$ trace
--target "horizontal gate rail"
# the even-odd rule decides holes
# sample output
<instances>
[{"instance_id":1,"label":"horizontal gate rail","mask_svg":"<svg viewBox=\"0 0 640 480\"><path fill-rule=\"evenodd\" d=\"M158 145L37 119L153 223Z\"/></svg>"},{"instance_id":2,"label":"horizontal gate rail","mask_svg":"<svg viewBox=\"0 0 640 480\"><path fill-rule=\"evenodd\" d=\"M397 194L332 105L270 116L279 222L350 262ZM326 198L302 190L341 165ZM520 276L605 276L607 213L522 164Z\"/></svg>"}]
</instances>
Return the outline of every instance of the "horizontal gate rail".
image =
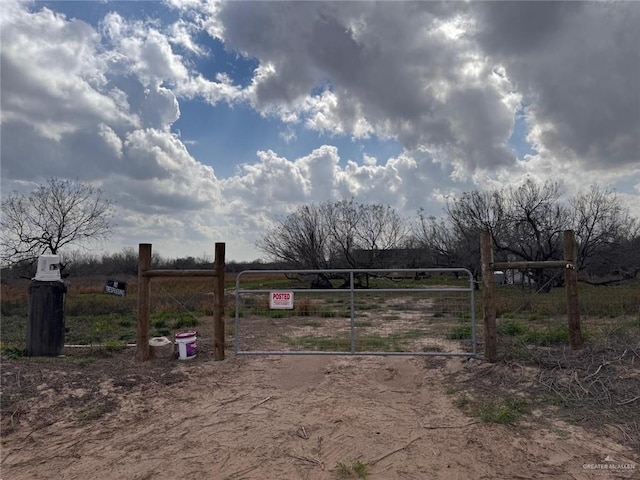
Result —
<instances>
[{"instance_id":1,"label":"horizontal gate rail","mask_svg":"<svg viewBox=\"0 0 640 480\"><path fill-rule=\"evenodd\" d=\"M235 299L234 352L238 355L384 355L409 356L457 356L472 357L477 355L476 327L474 297L475 285L472 273L468 269L456 268L443 268L441 269L352 269L248 270L240 272L236 279ZM472 352L417 351L390 351L360 350L356 349L357 331L356 319L355 296L372 296L383 294L415 295L420 294L456 294L456 293L468 294L468 314L470 318L470 335ZM348 350L297 350L267 349L240 349L240 343L244 335L249 335L253 332L244 332L240 326L241 309L241 301L248 296L252 296L268 294L273 291L284 291L293 293L295 299L297 294L313 295L315 299L326 295L348 297L349 305L349 336L350 344ZM263 286L247 288L242 288L242 280L252 275L266 276L273 275L283 276L292 283L292 275L304 277L313 276L322 276L326 278L346 280L346 286L331 288L302 288L291 286ZM358 276L366 275L373 281L384 279L388 280L423 281L428 278L418 275L453 274L469 278L465 286L431 286L394 288L375 287L357 288L354 281ZM413 273L413 278L405 276Z\"/></svg>"}]
</instances>

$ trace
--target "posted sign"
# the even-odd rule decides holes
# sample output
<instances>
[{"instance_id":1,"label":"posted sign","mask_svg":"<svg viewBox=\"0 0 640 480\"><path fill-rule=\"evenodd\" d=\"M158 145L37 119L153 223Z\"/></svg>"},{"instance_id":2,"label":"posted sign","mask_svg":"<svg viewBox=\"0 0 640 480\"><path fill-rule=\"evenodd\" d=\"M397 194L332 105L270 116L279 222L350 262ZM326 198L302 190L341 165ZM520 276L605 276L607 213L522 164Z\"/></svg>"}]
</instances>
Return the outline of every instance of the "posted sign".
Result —
<instances>
[{"instance_id":1,"label":"posted sign","mask_svg":"<svg viewBox=\"0 0 640 480\"><path fill-rule=\"evenodd\" d=\"M118 296L125 297L126 295L127 283L122 281L108 280L107 281L104 288L104 293Z\"/></svg>"},{"instance_id":2,"label":"posted sign","mask_svg":"<svg viewBox=\"0 0 640 480\"><path fill-rule=\"evenodd\" d=\"M270 296L269 303L270 309L293 309L294 299L293 292L289 291L271 291Z\"/></svg>"}]
</instances>

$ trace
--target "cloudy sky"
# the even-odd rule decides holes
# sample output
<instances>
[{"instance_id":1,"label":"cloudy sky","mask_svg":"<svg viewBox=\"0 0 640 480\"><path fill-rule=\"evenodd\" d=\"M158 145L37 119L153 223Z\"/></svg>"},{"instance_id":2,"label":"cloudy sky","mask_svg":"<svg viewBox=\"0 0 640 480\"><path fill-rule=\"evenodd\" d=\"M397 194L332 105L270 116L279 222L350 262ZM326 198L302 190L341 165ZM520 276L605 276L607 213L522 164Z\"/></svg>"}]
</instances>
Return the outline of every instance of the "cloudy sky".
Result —
<instances>
[{"instance_id":1,"label":"cloudy sky","mask_svg":"<svg viewBox=\"0 0 640 480\"><path fill-rule=\"evenodd\" d=\"M218 2L191 0L105 2L79 1L30 2L3 0L0 6L1 58L1 192L27 191L48 177L75 178L98 185L117 203L115 237L99 248L108 252L145 242L153 242L155 251L169 257L212 255L214 241L227 242L227 259L248 260L263 256L254 245L274 219L306 203L345 198L388 204L410 217L421 207L439 217L446 197L466 191L522 182L525 177L562 180L568 194L596 182L616 190L637 217L640 210L640 2L379 2Z\"/></svg>"}]
</instances>

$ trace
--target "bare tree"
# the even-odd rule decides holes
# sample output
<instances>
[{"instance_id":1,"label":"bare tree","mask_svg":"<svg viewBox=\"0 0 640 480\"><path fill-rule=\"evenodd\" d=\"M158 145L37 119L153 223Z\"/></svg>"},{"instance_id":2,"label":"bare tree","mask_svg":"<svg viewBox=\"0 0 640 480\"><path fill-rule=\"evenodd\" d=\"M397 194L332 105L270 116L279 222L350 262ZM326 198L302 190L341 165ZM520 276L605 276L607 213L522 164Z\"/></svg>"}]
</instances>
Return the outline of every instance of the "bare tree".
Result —
<instances>
[{"instance_id":1,"label":"bare tree","mask_svg":"<svg viewBox=\"0 0 640 480\"><path fill-rule=\"evenodd\" d=\"M637 219L632 218L617 196L608 190L595 186L564 202L562 196L560 183L550 181L540 184L528 179L523 185L484 192L474 191L450 200L445 209L447 215L443 220L425 216L423 212L418 212L418 223L415 227L415 239L418 245L427 250L434 265L458 265L476 271L480 263L479 240L481 231L490 231L496 253L496 260L548 261L562 259L562 231L573 228L578 241L578 260L580 268L591 270L600 275L607 274L625 278L634 277L640 270L637 247L640 235L640 226ZM552 286L551 279L562 280L557 271L539 269L525 272L547 291Z\"/></svg>"},{"instance_id":2,"label":"bare tree","mask_svg":"<svg viewBox=\"0 0 640 480\"><path fill-rule=\"evenodd\" d=\"M545 182L542 186L528 179L524 184L517 188L509 188L505 193L505 227L494 240L499 248L526 260L537 261L544 261L552 259L559 259L562 251L561 240L562 231L568 227L568 212L566 208L560 201L560 184L556 182Z\"/></svg>"},{"instance_id":3,"label":"bare tree","mask_svg":"<svg viewBox=\"0 0 640 480\"><path fill-rule=\"evenodd\" d=\"M629 262L631 257L627 254L621 255L640 233L638 221L630 216L629 210L623 207L618 196L609 190L593 185L586 191L580 193L570 201L572 221L578 243L578 262L581 269L588 269L593 266L606 264L626 276L635 276L640 268L635 262Z\"/></svg>"},{"instance_id":4,"label":"bare tree","mask_svg":"<svg viewBox=\"0 0 640 480\"><path fill-rule=\"evenodd\" d=\"M486 231L491 232L494 244L506 227L505 199L501 191L490 191L484 192L474 191L464 194L459 198L454 198L447 202L445 209L448 216L447 222L450 226L450 231L447 235L451 240L455 239L455 243L449 249L449 254L453 254L453 258L457 262L457 266L463 266L471 270L476 279L480 272L480 246L479 241L481 232Z\"/></svg>"},{"instance_id":5,"label":"bare tree","mask_svg":"<svg viewBox=\"0 0 640 480\"><path fill-rule=\"evenodd\" d=\"M328 268L330 255L329 230L322 212L322 208L315 204L301 206L294 212L283 218L278 219L277 225L269 230L257 243L257 247L275 260L283 262L292 267L307 269L317 269Z\"/></svg>"},{"instance_id":6,"label":"bare tree","mask_svg":"<svg viewBox=\"0 0 640 480\"><path fill-rule=\"evenodd\" d=\"M356 268L370 268L379 266L387 253L404 245L408 230L406 222L398 213L389 206L361 204L351 200L343 200L335 202L329 201L318 205L314 204L300 207L285 218L279 219L277 225L269 231L257 244L260 249L274 259L295 267L312 269L349 267Z\"/></svg>"},{"instance_id":7,"label":"bare tree","mask_svg":"<svg viewBox=\"0 0 640 480\"><path fill-rule=\"evenodd\" d=\"M541 185L528 179L524 184L517 188L509 188L507 192L506 228L502 231L500 237L495 242L499 250L515 256L516 259L523 259L527 261L539 261L558 260L563 258L562 243L562 233L569 225L567 208L560 202L561 191L559 182L546 182ZM548 292L552 286L561 284L563 279L558 270L552 271L541 269L536 269L530 272L538 287Z\"/></svg>"},{"instance_id":8,"label":"bare tree","mask_svg":"<svg viewBox=\"0 0 640 480\"><path fill-rule=\"evenodd\" d=\"M516 188L509 188L484 192L475 191L453 200L447 205L446 210L458 241L471 256L470 261L479 265L479 239L481 231L490 231L498 258L531 261L543 261L561 258L561 232L568 226L568 210L560 204L560 185L555 182L546 182L540 185L528 179L524 184ZM538 284L549 288L550 273L538 268L531 273Z\"/></svg>"},{"instance_id":9,"label":"bare tree","mask_svg":"<svg viewBox=\"0 0 640 480\"><path fill-rule=\"evenodd\" d=\"M101 189L76 181L50 178L46 183L27 195L14 192L2 201L2 218L0 224L2 228L2 262L9 265L19 262L30 261L45 253L58 254L63 247L71 245L81 245L89 240L106 239L112 232L111 219L113 202L105 198Z\"/></svg>"},{"instance_id":10,"label":"bare tree","mask_svg":"<svg viewBox=\"0 0 640 480\"><path fill-rule=\"evenodd\" d=\"M406 244L409 234L409 230L406 219L388 205L369 204L360 206L360 212L358 227L356 231L357 246L365 253L362 264L358 266L361 268L370 268L382 265L389 257L389 253Z\"/></svg>"},{"instance_id":11,"label":"bare tree","mask_svg":"<svg viewBox=\"0 0 640 480\"><path fill-rule=\"evenodd\" d=\"M327 226L330 237L331 259L331 263L333 267L350 267L355 268L358 263L356 256L358 248L356 235L362 214L360 206L353 199L349 201L345 200L334 202L328 201L321 205L320 212Z\"/></svg>"},{"instance_id":12,"label":"bare tree","mask_svg":"<svg viewBox=\"0 0 640 480\"><path fill-rule=\"evenodd\" d=\"M418 212L418 222L415 228L414 235L418 246L426 251L426 255L430 266L439 267L458 267L465 264L461 257L461 243L450 223L443 218L437 218L433 216L427 216L422 208Z\"/></svg>"}]
</instances>

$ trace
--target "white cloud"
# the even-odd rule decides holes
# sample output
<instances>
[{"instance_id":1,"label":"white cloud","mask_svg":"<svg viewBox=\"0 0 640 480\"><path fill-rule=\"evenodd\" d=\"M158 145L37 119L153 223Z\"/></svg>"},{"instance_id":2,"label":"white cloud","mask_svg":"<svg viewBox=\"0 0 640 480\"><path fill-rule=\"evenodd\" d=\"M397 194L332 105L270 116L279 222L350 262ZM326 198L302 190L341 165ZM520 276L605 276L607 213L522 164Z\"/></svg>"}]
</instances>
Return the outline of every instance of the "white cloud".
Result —
<instances>
[{"instance_id":1,"label":"white cloud","mask_svg":"<svg viewBox=\"0 0 640 480\"><path fill-rule=\"evenodd\" d=\"M201 75L197 74L184 81L175 88L176 93L183 97L191 99L200 97L212 105L214 105L221 101L232 103L237 100L242 100L246 95L241 88L233 84L227 77L219 76L216 82L207 79Z\"/></svg>"},{"instance_id":2,"label":"white cloud","mask_svg":"<svg viewBox=\"0 0 640 480\"><path fill-rule=\"evenodd\" d=\"M303 203L308 197L310 193L310 180L303 175L301 165L278 156L274 151L257 151L259 163L242 165L240 174L224 181L225 189L232 200L239 200L256 206L266 204L282 208L282 204L296 204Z\"/></svg>"},{"instance_id":3,"label":"white cloud","mask_svg":"<svg viewBox=\"0 0 640 480\"><path fill-rule=\"evenodd\" d=\"M197 27L193 23L180 19L169 27L169 39L170 43L178 45L184 48L190 52L198 56L202 56L207 53L204 47L195 43L192 35L197 32Z\"/></svg>"},{"instance_id":4,"label":"white cloud","mask_svg":"<svg viewBox=\"0 0 640 480\"><path fill-rule=\"evenodd\" d=\"M189 74L181 56L174 53L168 37L150 25L139 21L130 22L123 18L118 13L112 12L105 17L102 23L102 29L106 37L112 44L111 56L117 60L119 64L135 75L145 87L161 85L163 82L178 83L188 78Z\"/></svg>"},{"instance_id":5,"label":"white cloud","mask_svg":"<svg viewBox=\"0 0 640 480\"><path fill-rule=\"evenodd\" d=\"M488 167L513 163L516 157L506 144L512 133L514 110L519 99L505 74L497 80L487 59L463 33L472 23L465 13L434 5L409 3L364 3L358 4L332 3L252 4L230 2L220 9L216 17L224 26L224 39L228 47L239 50L261 61L248 92L254 107L265 113L275 113L282 121L303 122L306 127L325 133L363 138L373 135L383 138L396 138L408 149L423 148L444 156L440 161L463 164L464 168ZM315 96L312 90L329 82L330 87Z\"/></svg>"},{"instance_id":6,"label":"white cloud","mask_svg":"<svg viewBox=\"0 0 640 480\"><path fill-rule=\"evenodd\" d=\"M139 22L130 22L115 14L109 15L103 24L113 48L106 48L98 30L80 20L70 20L45 8L28 11L25 4L15 3L6 5L9 15L2 17L2 174L3 192L26 182L38 183L48 176L76 178L102 186L110 197L118 201L119 223L126 225L126 219L140 216L179 215L183 212L214 210L220 203L220 189L212 168L194 160L178 137L170 132L170 126L180 115L178 100L170 85L185 79L189 74L180 57L172 53L169 41L159 31ZM166 223L173 224L167 216Z\"/></svg>"},{"instance_id":7,"label":"white cloud","mask_svg":"<svg viewBox=\"0 0 640 480\"><path fill-rule=\"evenodd\" d=\"M249 207L252 211L279 212L289 211L303 204L331 199L353 198L362 202L389 204L408 214L413 214L424 200L424 189L426 185L440 183L441 173L427 174L428 166L425 158L416 158L407 152L380 165L373 157L365 156L362 165L349 159L343 167L337 148L326 144L307 155L292 160L279 156L274 151L258 152L258 163L244 165L236 175L222 180L223 190L222 196L233 206L228 209L235 211L241 204ZM435 213L440 213L439 206Z\"/></svg>"},{"instance_id":8,"label":"white cloud","mask_svg":"<svg viewBox=\"0 0 640 480\"><path fill-rule=\"evenodd\" d=\"M104 91L106 63L105 57L99 52L99 37L89 25L77 20L68 21L58 14L46 9L30 15L22 9L22 4L10 4L5 6L9 13L2 22L2 123L15 122L27 125L44 137L58 141L65 135L78 131L84 125L102 121L112 124L131 124L135 122L115 99Z\"/></svg>"},{"instance_id":9,"label":"white cloud","mask_svg":"<svg viewBox=\"0 0 640 480\"><path fill-rule=\"evenodd\" d=\"M306 203L353 197L359 201L389 204L410 216L421 206L438 216L447 196L477 187L507 185L526 177L561 179L570 191L591 183L632 186L621 197L638 208L640 168L640 102L639 5L631 3L604 4L553 2L508 3L408 2L396 3L330 2L209 2L198 0L168 0L181 19L165 25L160 19L131 20L117 13L108 14L97 27L65 17L35 3L5 2L0 20L2 85L2 188L25 187L53 175L95 182L117 201L120 242L154 241L160 250L177 256L227 239L232 259L258 256L252 244L276 216ZM212 105L241 103L276 122L281 138L305 153L288 159L266 140L254 157L227 178L217 178L213 169L192 157L180 135L171 132L185 101L201 99ZM226 49L259 62L248 86L242 87L223 72L212 77L194 66L211 52L196 41L204 31L224 41ZM333 139L396 139L404 151L390 159L371 150L360 158L342 158ZM523 112L536 153L519 158L508 144L519 113ZM305 129L325 136L323 145L304 148ZM241 145L244 132L235 132Z\"/></svg>"},{"instance_id":10,"label":"white cloud","mask_svg":"<svg viewBox=\"0 0 640 480\"><path fill-rule=\"evenodd\" d=\"M108 126L104 124L100 124L98 130L98 135L103 139L105 144L113 151L113 158L121 158L123 153L122 154L123 145L121 140L119 136Z\"/></svg>"}]
</instances>

